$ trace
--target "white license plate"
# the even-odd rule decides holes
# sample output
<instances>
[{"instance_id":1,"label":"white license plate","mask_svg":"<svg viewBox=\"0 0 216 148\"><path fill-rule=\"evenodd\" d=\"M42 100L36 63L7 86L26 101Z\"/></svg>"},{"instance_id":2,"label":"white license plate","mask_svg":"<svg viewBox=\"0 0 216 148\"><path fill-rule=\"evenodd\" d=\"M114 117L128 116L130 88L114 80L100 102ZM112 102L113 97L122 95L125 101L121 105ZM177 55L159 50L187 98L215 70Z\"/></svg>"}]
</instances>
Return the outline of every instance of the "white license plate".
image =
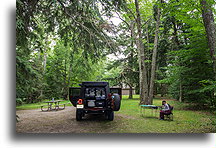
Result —
<instances>
[{"instance_id":1,"label":"white license plate","mask_svg":"<svg viewBox=\"0 0 216 148\"><path fill-rule=\"evenodd\" d=\"M84 108L84 105L77 105L77 108Z\"/></svg>"}]
</instances>

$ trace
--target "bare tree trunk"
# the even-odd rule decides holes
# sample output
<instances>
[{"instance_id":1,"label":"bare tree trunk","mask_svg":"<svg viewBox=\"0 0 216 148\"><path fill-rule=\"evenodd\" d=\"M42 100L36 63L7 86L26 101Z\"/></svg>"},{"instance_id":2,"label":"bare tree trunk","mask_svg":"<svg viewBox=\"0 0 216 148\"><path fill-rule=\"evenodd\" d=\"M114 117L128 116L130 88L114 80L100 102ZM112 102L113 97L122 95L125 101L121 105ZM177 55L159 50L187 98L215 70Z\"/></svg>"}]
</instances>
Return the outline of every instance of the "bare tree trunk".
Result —
<instances>
[{"instance_id":1,"label":"bare tree trunk","mask_svg":"<svg viewBox=\"0 0 216 148\"><path fill-rule=\"evenodd\" d=\"M45 43L46 43L43 53L43 72L42 70L43 78L45 76L46 72L46 67L47 59L47 55L48 41L48 34L45 39ZM44 87L42 87L40 91L40 96L43 96L43 91Z\"/></svg>"},{"instance_id":2,"label":"bare tree trunk","mask_svg":"<svg viewBox=\"0 0 216 148\"><path fill-rule=\"evenodd\" d=\"M47 58L46 47L43 52L44 52L43 61L43 72L42 70L43 78L46 72L46 68ZM41 88L40 92L40 96L43 96L43 88Z\"/></svg>"},{"instance_id":3,"label":"bare tree trunk","mask_svg":"<svg viewBox=\"0 0 216 148\"><path fill-rule=\"evenodd\" d=\"M155 37L154 42L154 46L152 58L151 71L150 87L149 88L149 104L152 104L153 102L154 85L155 81L156 65L157 50L158 46L158 36L159 32L160 18L160 9L158 5L157 11L156 24Z\"/></svg>"},{"instance_id":4,"label":"bare tree trunk","mask_svg":"<svg viewBox=\"0 0 216 148\"><path fill-rule=\"evenodd\" d=\"M64 85L62 89L62 93L61 91L62 97L66 100L67 99L68 91L67 92L68 88L67 90L69 83L68 85L67 76L67 58L66 58L64 62ZM64 56L67 57L66 55Z\"/></svg>"},{"instance_id":5,"label":"bare tree trunk","mask_svg":"<svg viewBox=\"0 0 216 148\"><path fill-rule=\"evenodd\" d=\"M177 30L178 32L177 27L176 19L173 17L172 21L173 27L174 32L173 33L175 45L176 47L175 48L179 49L180 43L178 37L178 35Z\"/></svg>"},{"instance_id":6,"label":"bare tree trunk","mask_svg":"<svg viewBox=\"0 0 216 148\"><path fill-rule=\"evenodd\" d=\"M214 78L215 82L216 80L216 26L214 20L214 18L212 10L212 5L206 0L200 0L200 2L202 9L202 15L205 28L208 41L208 43L210 50L210 54L212 58L213 62ZM214 100L215 100L214 102L216 107L216 88L214 91Z\"/></svg>"},{"instance_id":7,"label":"bare tree trunk","mask_svg":"<svg viewBox=\"0 0 216 148\"><path fill-rule=\"evenodd\" d=\"M73 52L71 51L70 61L69 65L68 76L68 86L70 86L70 80L73 67L73 63L74 51Z\"/></svg>"},{"instance_id":8,"label":"bare tree trunk","mask_svg":"<svg viewBox=\"0 0 216 148\"><path fill-rule=\"evenodd\" d=\"M46 68L47 58L46 47L44 50L44 54L43 67L43 74L47 73L46 72Z\"/></svg>"},{"instance_id":9,"label":"bare tree trunk","mask_svg":"<svg viewBox=\"0 0 216 148\"><path fill-rule=\"evenodd\" d=\"M161 97L164 97L164 93L165 95L164 91L165 87L164 89L165 86L161 83L160 85L161 89Z\"/></svg>"},{"instance_id":10,"label":"bare tree trunk","mask_svg":"<svg viewBox=\"0 0 216 148\"><path fill-rule=\"evenodd\" d=\"M48 34L45 39L45 43L46 43L43 53L44 53L43 66L43 76L46 72L46 67L47 59L47 55L48 41Z\"/></svg>"},{"instance_id":11,"label":"bare tree trunk","mask_svg":"<svg viewBox=\"0 0 216 148\"><path fill-rule=\"evenodd\" d=\"M150 58L151 53L149 43L151 41L149 41L148 24L146 27L146 34L147 46L146 55L147 53L146 59L149 61L151 57ZM147 75L147 79L148 89L150 88L149 84L150 86L150 82L151 76L150 78L151 72L151 64L150 63L146 63Z\"/></svg>"},{"instance_id":12,"label":"bare tree trunk","mask_svg":"<svg viewBox=\"0 0 216 148\"><path fill-rule=\"evenodd\" d=\"M69 64L68 77L68 81L67 79L68 83L67 81L69 87L70 85L70 81L72 69L72 63Z\"/></svg>"},{"instance_id":13,"label":"bare tree trunk","mask_svg":"<svg viewBox=\"0 0 216 148\"><path fill-rule=\"evenodd\" d=\"M129 87L130 88L129 91L129 99L133 99L133 88L130 84Z\"/></svg>"},{"instance_id":14,"label":"bare tree trunk","mask_svg":"<svg viewBox=\"0 0 216 148\"><path fill-rule=\"evenodd\" d=\"M148 92L147 75L145 62L145 58L144 47L142 41L141 24L141 20L140 16L139 5L138 0L135 0L136 12L136 18L137 16L136 20L138 33L138 39L136 40L136 44L138 49L139 65L139 77L140 93L140 104L148 104Z\"/></svg>"},{"instance_id":15,"label":"bare tree trunk","mask_svg":"<svg viewBox=\"0 0 216 148\"><path fill-rule=\"evenodd\" d=\"M130 89L129 90L129 99L133 99L133 86L132 88L133 84L132 83L128 83ZM131 38L135 37L134 36L134 22L131 22L130 26L131 32ZM133 52L135 51L131 51L130 56L129 63L130 65L128 66L133 66L133 54L134 56ZM131 45L132 49L134 45L134 40L132 38L131 43L130 47Z\"/></svg>"},{"instance_id":16,"label":"bare tree trunk","mask_svg":"<svg viewBox=\"0 0 216 148\"><path fill-rule=\"evenodd\" d=\"M180 80L179 91L179 102L182 102L182 96L183 98L182 93L182 84Z\"/></svg>"}]
</instances>

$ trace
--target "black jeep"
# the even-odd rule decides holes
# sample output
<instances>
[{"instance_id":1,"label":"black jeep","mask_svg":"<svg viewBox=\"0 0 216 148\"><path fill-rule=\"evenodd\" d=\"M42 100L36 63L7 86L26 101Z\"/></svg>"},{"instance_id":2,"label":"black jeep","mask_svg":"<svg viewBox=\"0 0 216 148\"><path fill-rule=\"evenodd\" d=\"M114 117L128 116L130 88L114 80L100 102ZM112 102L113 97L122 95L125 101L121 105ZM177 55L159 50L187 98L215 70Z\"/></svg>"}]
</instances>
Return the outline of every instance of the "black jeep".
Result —
<instances>
[{"instance_id":1,"label":"black jeep","mask_svg":"<svg viewBox=\"0 0 216 148\"><path fill-rule=\"evenodd\" d=\"M82 87L70 87L69 90L69 99L70 101L76 109L76 119L77 121L81 120L84 115L87 114L102 114L106 116L108 120L112 121L114 118L114 111L118 111L120 109L121 97L121 88L110 88L108 82L81 82L83 83L79 85Z\"/></svg>"}]
</instances>

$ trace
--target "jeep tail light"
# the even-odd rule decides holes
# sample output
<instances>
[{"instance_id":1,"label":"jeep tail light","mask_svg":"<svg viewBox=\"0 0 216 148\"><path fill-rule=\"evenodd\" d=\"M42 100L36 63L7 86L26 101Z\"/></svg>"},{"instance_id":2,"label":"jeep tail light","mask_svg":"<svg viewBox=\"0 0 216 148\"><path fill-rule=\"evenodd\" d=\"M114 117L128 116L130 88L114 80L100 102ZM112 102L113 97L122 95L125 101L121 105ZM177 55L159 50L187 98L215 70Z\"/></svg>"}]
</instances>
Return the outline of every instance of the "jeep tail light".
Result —
<instances>
[{"instance_id":1,"label":"jeep tail light","mask_svg":"<svg viewBox=\"0 0 216 148\"><path fill-rule=\"evenodd\" d=\"M82 99L78 99L78 104L83 104L83 100Z\"/></svg>"}]
</instances>

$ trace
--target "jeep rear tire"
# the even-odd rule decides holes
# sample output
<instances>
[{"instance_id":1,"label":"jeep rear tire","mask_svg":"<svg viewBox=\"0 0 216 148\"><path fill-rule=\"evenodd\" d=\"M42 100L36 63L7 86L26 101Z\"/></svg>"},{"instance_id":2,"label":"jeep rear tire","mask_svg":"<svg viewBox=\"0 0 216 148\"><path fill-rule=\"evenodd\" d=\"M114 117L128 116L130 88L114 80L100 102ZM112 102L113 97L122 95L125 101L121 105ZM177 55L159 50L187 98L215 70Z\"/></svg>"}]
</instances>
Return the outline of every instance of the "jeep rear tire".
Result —
<instances>
[{"instance_id":1,"label":"jeep rear tire","mask_svg":"<svg viewBox=\"0 0 216 148\"><path fill-rule=\"evenodd\" d=\"M119 94L113 94L114 98L114 111L119 111L120 110L121 100Z\"/></svg>"},{"instance_id":2,"label":"jeep rear tire","mask_svg":"<svg viewBox=\"0 0 216 148\"><path fill-rule=\"evenodd\" d=\"M78 121L82 120L82 116L83 116L82 110L78 109L76 111L76 120Z\"/></svg>"},{"instance_id":3,"label":"jeep rear tire","mask_svg":"<svg viewBox=\"0 0 216 148\"><path fill-rule=\"evenodd\" d=\"M107 118L109 121L113 121L114 119L114 113L115 112L112 111L108 112L107 117Z\"/></svg>"}]
</instances>

